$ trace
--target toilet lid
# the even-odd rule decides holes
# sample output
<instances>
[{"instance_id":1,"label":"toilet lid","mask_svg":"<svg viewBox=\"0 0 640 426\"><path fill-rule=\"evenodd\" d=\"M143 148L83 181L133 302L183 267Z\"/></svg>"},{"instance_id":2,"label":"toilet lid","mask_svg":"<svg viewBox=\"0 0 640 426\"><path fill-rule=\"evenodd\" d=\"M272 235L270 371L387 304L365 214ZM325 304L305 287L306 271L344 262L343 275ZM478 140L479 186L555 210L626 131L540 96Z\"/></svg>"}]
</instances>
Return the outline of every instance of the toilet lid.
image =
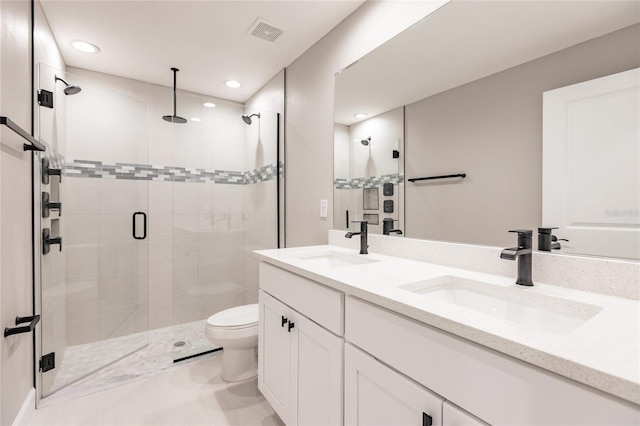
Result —
<instances>
[{"instance_id":1,"label":"toilet lid","mask_svg":"<svg viewBox=\"0 0 640 426\"><path fill-rule=\"evenodd\" d=\"M249 304L228 309L217 313L209 317L207 321L208 325L215 327L221 327L234 328L253 325L258 323L259 319L259 309L258 304Z\"/></svg>"}]
</instances>

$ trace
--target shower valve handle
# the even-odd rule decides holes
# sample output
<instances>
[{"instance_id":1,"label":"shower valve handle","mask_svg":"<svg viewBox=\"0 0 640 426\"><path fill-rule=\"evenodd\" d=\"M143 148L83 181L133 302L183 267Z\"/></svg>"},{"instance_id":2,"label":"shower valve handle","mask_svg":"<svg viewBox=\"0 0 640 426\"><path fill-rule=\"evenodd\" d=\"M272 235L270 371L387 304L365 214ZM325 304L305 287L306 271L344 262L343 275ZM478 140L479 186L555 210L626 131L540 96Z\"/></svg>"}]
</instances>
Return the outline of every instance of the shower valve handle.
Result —
<instances>
[{"instance_id":1,"label":"shower valve handle","mask_svg":"<svg viewBox=\"0 0 640 426\"><path fill-rule=\"evenodd\" d=\"M285 325L288 321L288 320L285 316L281 316L281 327L284 327Z\"/></svg>"},{"instance_id":2,"label":"shower valve handle","mask_svg":"<svg viewBox=\"0 0 640 426\"><path fill-rule=\"evenodd\" d=\"M295 324L294 323L294 322L289 321L288 326L288 330L289 334L291 331L291 329L293 329Z\"/></svg>"}]
</instances>

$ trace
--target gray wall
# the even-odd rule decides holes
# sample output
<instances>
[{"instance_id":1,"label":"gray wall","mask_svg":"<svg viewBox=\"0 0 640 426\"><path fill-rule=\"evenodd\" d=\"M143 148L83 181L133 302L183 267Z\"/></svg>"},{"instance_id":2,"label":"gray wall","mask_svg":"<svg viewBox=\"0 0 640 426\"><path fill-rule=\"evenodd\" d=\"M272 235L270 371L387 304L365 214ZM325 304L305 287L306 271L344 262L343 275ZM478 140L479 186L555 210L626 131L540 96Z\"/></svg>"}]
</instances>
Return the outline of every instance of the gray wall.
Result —
<instances>
[{"instance_id":1,"label":"gray wall","mask_svg":"<svg viewBox=\"0 0 640 426\"><path fill-rule=\"evenodd\" d=\"M515 238L507 230L521 228L534 229L541 225L542 143L542 92L634 68L640 66L640 25L635 25L430 97L406 106L406 178L463 172L468 174L466 180L448 184L406 184L406 233L407 237L504 246L515 243Z\"/></svg>"},{"instance_id":2,"label":"gray wall","mask_svg":"<svg viewBox=\"0 0 640 426\"><path fill-rule=\"evenodd\" d=\"M329 216L326 220L319 217L319 199L333 200L333 120L334 74L427 15L431 2L395 1L378 1L365 3L295 61L287 69L286 94L286 183L287 247L328 243L327 231L333 227L333 207L329 206Z\"/></svg>"},{"instance_id":3,"label":"gray wall","mask_svg":"<svg viewBox=\"0 0 640 426\"><path fill-rule=\"evenodd\" d=\"M0 206L0 265L0 310L2 327L12 327L16 316L24 316L32 313L31 237L31 205L30 154L22 151L20 141L3 125L0 137L0 191L2 202ZM19 1L1 1L0 9L0 114L8 117L25 130L30 131L31 121L30 3ZM30 333L0 339L0 424L7 425L12 423L32 386L33 375L32 342Z\"/></svg>"}]
</instances>

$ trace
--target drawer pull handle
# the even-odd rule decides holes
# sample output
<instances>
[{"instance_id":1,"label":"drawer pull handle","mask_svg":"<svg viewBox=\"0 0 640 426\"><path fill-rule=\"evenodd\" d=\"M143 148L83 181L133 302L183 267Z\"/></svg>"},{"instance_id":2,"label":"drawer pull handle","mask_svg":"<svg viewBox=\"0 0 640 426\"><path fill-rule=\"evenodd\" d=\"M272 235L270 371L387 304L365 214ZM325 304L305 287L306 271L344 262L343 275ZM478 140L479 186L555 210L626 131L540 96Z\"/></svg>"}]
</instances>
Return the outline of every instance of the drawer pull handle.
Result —
<instances>
[{"instance_id":1,"label":"drawer pull handle","mask_svg":"<svg viewBox=\"0 0 640 426\"><path fill-rule=\"evenodd\" d=\"M429 415L423 412L422 419L422 426L432 426L432 417Z\"/></svg>"},{"instance_id":2,"label":"drawer pull handle","mask_svg":"<svg viewBox=\"0 0 640 426\"><path fill-rule=\"evenodd\" d=\"M284 327L285 325L288 321L288 320L285 316L281 316L281 327Z\"/></svg>"},{"instance_id":3,"label":"drawer pull handle","mask_svg":"<svg viewBox=\"0 0 640 426\"><path fill-rule=\"evenodd\" d=\"M294 328L294 323L290 321L289 320L288 328L288 332L290 333L292 328Z\"/></svg>"}]
</instances>

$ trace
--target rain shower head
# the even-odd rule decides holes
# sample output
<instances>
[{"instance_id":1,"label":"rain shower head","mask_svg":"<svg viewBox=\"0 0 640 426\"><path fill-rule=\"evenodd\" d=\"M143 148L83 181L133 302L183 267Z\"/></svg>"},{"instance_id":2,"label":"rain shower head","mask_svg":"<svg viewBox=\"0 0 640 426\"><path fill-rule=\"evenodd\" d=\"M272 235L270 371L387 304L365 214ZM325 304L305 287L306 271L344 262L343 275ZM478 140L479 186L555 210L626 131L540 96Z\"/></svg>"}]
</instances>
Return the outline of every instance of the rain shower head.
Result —
<instances>
[{"instance_id":1,"label":"rain shower head","mask_svg":"<svg viewBox=\"0 0 640 426\"><path fill-rule=\"evenodd\" d=\"M162 117L166 121L173 123L183 124L187 122L185 118L177 116L176 95L176 73L180 70L172 66L171 70L173 71L173 102L174 110L173 115L166 115Z\"/></svg>"},{"instance_id":2,"label":"rain shower head","mask_svg":"<svg viewBox=\"0 0 640 426\"><path fill-rule=\"evenodd\" d=\"M370 136L365 139L363 139L359 142L363 145L366 146L368 146L371 140L371 137Z\"/></svg>"},{"instance_id":3,"label":"rain shower head","mask_svg":"<svg viewBox=\"0 0 640 426\"><path fill-rule=\"evenodd\" d=\"M61 78L55 76L55 82L60 81L62 81L65 85L66 86L63 90L66 96L67 95L73 95L78 93L82 90L80 86L75 85L71 85Z\"/></svg>"},{"instance_id":4,"label":"rain shower head","mask_svg":"<svg viewBox=\"0 0 640 426\"><path fill-rule=\"evenodd\" d=\"M242 116L243 121L248 125L251 125L252 123L252 119L250 118L256 116L259 120L260 118L260 113L255 113L257 114L253 114L249 115L245 114Z\"/></svg>"}]
</instances>

